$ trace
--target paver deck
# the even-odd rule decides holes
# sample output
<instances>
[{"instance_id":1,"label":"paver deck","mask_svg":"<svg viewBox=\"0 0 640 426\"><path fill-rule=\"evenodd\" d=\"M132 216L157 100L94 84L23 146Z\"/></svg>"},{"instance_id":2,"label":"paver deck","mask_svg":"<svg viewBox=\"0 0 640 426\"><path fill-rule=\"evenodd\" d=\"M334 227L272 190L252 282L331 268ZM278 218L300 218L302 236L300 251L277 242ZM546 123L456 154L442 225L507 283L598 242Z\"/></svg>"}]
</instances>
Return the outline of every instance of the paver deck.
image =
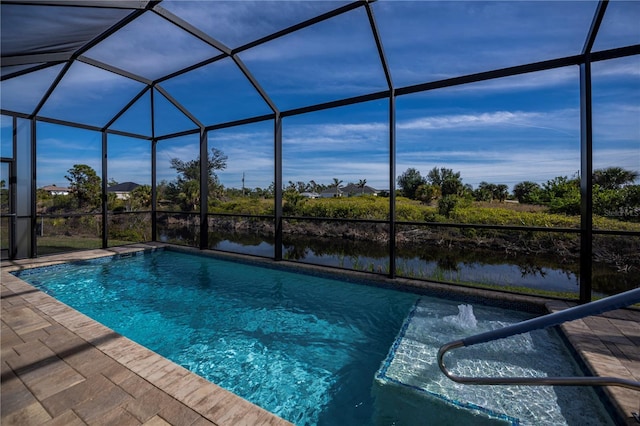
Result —
<instances>
[{"instance_id":1,"label":"paver deck","mask_svg":"<svg viewBox=\"0 0 640 426\"><path fill-rule=\"evenodd\" d=\"M88 424L141 425L286 425L290 423L213 384L85 316L10 274L12 270L42 266L74 260L86 259L152 248L155 244L120 247L107 250L94 250L2 263L1 370L1 425L83 425ZM586 365L594 375L620 377L640 381L640 312L636 310L618 310L601 315L563 324L563 331ZM640 412L640 392L618 387L605 387L604 391L624 425L638 425L632 414ZM549 311L569 308L569 303L553 301L546 304Z\"/></svg>"}]
</instances>

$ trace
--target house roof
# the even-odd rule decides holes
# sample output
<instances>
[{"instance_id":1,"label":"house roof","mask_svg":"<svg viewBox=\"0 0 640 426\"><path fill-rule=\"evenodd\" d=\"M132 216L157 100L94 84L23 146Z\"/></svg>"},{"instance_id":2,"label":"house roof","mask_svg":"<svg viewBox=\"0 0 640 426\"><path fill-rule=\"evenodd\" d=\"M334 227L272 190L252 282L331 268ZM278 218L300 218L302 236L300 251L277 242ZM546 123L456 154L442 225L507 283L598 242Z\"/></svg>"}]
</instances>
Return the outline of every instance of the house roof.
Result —
<instances>
[{"instance_id":1,"label":"house roof","mask_svg":"<svg viewBox=\"0 0 640 426\"><path fill-rule=\"evenodd\" d=\"M327 194L331 193L332 194L339 193L343 193L344 191L344 187L338 187L337 191L335 186L333 186L328 188L327 188L322 191L321 190L321 194Z\"/></svg>"},{"instance_id":2,"label":"house roof","mask_svg":"<svg viewBox=\"0 0 640 426\"><path fill-rule=\"evenodd\" d=\"M379 191L367 185L365 185L363 189L359 186L355 184L349 184L341 188L341 191L347 193L358 193L356 194L362 193L371 194L376 193Z\"/></svg>"},{"instance_id":3,"label":"house roof","mask_svg":"<svg viewBox=\"0 0 640 426\"><path fill-rule=\"evenodd\" d=\"M107 188L107 192L130 192L142 185L132 182L124 182L119 184L113 185Z\"/></svg>"},{"instance_id":4,"label":"house roof","mask_svg":"<svg viewBox=\"0 0 640 426\"><path fill-rule=\"evenodd\" d=\"M59 187L55 185L48 185L50 186L45 186L40 188L41 190L48 191L65 191L69 192L70 190L70 188L64 187Z\"/></svg>"}]
</instances>

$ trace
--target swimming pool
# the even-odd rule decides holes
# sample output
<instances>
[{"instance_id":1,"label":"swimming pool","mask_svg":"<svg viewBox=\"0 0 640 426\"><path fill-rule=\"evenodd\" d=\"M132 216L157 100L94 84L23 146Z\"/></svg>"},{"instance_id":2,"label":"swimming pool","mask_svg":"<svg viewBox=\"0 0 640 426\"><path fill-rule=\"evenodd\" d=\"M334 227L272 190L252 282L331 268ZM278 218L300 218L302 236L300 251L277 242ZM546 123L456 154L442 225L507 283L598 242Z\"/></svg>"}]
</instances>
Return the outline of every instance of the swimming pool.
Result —
<instances>
[{"instance_id":1,"label":"swimming pool","mask_svg":"<svg viewBox=\"0 0 640 426\"><path fill-rule=\"evenodd\" d=\"M457 302L293 272L170 251L159 252L124 258L107 258L17 272L17 276L124 335L260 406L298 425L352 425L387 424L429 418L424 408L429 402L419 393L406 392L401 388L382 392L374 376L394 352L389 350L401 335L409 314L420 303L433 304L432 317L435 323L457 313ZM575 410L599 405L590 389L578 389L568 398L561 392L565 417L579 414ZM501 322L512 323L526 319L530 315L501 309L474 306L479 323L492 321L498 314ZM576 368L564 350L553 364L572 373ZM600 424L606 424L606 415L597 410L590 417ZM524 414L517 418L522 424L535 424L535 412L529 420ZM552 332L543 339L554 341L556 346L562 346ZM521 412L536 411L529 407Z\"/></svg>"}]
</instances>

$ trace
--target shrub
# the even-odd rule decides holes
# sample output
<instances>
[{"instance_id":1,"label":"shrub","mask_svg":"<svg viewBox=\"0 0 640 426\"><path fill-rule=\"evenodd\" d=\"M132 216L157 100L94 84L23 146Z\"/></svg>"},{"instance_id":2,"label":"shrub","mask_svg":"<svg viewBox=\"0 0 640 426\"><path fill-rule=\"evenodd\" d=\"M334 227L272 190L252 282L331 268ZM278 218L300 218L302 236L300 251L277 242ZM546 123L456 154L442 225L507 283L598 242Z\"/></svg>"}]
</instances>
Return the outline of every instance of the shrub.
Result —
<instances>
[{"instance_id":1,"label":"shrub","mask_svg":"<svg viewBox=\"0 0 640 426\"><path fill-rule=\"evenodd\" d=\"M549 206L549 211L553 213L560 213L570 215L579 215L581 202L580 193L576 191L574 191L561 198L554 198L550 201Z\"/></svg>"},{"instance_id":2,"label":"shrub","mask_svg":"<svg viewBox=\"0 0 640 426\"><path fill-rule=\"evenodd\" d=\"M272 215L274 208L273 199L269 200L250 197L239 197L228 201L217 201L210 204L209 209L209 213L247 214L254 215Z\"/></svg>"},{"instance_id":3,"label":"shrub","mask_svg":"<svg viewBox=\"0 0 640 426\"><path fill-rule=\"evenodd\" d=\"M447 195L443 197L438 201L438 213L448 218L449 218L452 212L455 208L459 202L459 197L452 195Z\"/></svg>"},{"instance_id":4,"label":"shrub","mask_svg":"<svg viewBox=\"0 0 640 426\"><path fill-rule=\"evenodd\" d=\"M415 196L417 200L421 201L422 203L427 204L441 195L440 187L435 185L425 184L421 184L416 190Z\"/></svg>"}]
</instances>

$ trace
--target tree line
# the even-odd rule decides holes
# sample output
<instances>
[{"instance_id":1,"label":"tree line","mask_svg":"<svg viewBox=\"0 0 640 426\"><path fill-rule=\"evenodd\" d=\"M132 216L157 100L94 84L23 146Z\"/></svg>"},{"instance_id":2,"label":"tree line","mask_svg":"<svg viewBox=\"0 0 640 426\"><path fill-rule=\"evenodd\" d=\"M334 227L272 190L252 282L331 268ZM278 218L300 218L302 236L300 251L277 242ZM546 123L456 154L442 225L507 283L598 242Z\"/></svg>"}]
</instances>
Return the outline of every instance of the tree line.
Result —
<instances>
[{"instance_id":1,"label":"tree line","mask_svg":"<svg viewBox=\"0 0 640 426\"><path fill-rule=\"evenodd\" d=\"M580 213L580 177L558 176L541 184L531 181L518 182L510 193L507 185L481 181L476 188L464 183L460 173L445 167L433 167L424 177L416 168L409 168L397 178L398 195L427 204L437 202L438 212L447 217L456 206L467 205L474 201L503 202L509 199L522 203L546 206L550 212L576 215ZM593 213L601 216L640 217L640 185L635 184L639 172L615 167L594 170L593 175ZM89 165L77 164L67 171L65 178L69 181L70 195L51 197L39 192L39 201L48 200L48 211L63 210L97 211L101 205L101 179ZM196 211L200 205L200 159L185 161L173 157L169 162L177 175L173 181L162 181L157 185L158 202L185 211ZM274 198L274 183L267 188L224 188L215 171L226 169L228 156L214 147L207 155L207 194L211 204L226 199L248 196L256 198ZM296 205L303 200L302 192L322 192L334 188L337 196L343 181L333 177L333 182L323 184L313 181L290 181L283 188L283 198L291 205ZM141 185L132 191L126 200L117 200L114 193L108 193L107 200L110 210L142 210L151 208L151 185ZM364 192L366 178L354 184ZM112 180L109 185L118 184Z\"/></svg>"},{"instance_id":2,"label":"tree line","mask_svg":"<svg viewBox=\"0 0 640 426\"><path fill-rule=\"evenodd\" d=\"M460 172L454 172L452 169L433 167L424 178L416 168L409 168L396 179L403 196L428 204L437 200L439 213L448 216L452 209L462 203L473 201L494 201L503 202L510 198L520 203L547 206L550 212L572 215L580 214L580 177L558 176L541 184L531 181L518 182L510 195L507 185L482 182L474 189L471 185L463 183ZM633 217L637 220L640 215L640 185L634 184L639 176L639 172L624 169L620 167L610 167L596 170L592 174L593 192L593 214L605 216Z\"/></svg>"}]
</instances>

